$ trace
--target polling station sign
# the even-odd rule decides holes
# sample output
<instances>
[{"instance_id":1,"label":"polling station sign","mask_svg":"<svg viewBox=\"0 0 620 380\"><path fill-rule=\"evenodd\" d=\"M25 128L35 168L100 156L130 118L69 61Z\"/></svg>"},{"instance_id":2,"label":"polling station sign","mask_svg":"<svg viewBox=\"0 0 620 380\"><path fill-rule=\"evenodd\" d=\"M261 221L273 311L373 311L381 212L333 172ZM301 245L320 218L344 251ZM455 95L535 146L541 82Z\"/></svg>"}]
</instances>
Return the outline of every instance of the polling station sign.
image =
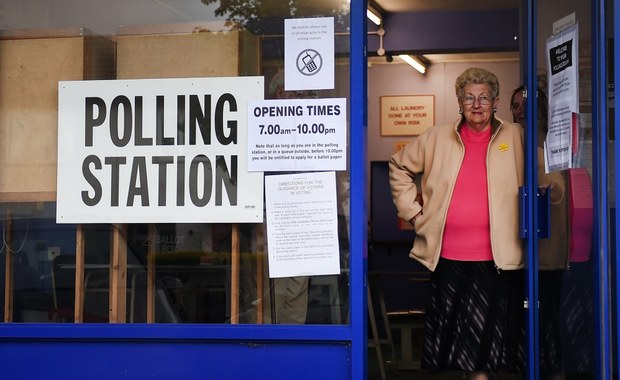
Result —
<instances>
[{"instance_id":1,"label":"polling station sign","mask_svg":"<svg viewBox=\"0 0 620 380\"><path fill-rule=\"evenodd\" d=\"M247 107L249 101L263 98L264 82L263 77L198 78L59 82L57 198L57 223L208 223L263 222L263 173L247 171Z\"/></svg>"}]
</instances>

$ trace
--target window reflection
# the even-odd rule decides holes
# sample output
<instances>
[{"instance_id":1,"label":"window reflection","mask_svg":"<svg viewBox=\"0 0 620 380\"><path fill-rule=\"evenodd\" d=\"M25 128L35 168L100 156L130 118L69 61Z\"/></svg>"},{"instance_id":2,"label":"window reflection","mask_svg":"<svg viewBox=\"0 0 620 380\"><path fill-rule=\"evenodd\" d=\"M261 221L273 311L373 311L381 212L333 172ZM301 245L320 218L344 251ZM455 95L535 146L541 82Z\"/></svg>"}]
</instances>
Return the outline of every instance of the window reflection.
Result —
<instances>
[{"instance_id":1,"label":"window reflection","mask_svg":"<svg viewBox=\"0 0 620 380\"><path fill-rule=\"evenodd\" d=\"M303 318L278 321L275 313L278 287L277 281L268 278L267 249L264 225L250 224L133 224L125 227L114 225L75 225L55 224L55 203L19 203L3 205L3 246L1 255L4 315L4 322L83 323L230 323L254 324L277 323L339 324L348 321L348 234L346 217L341 214L339 218L341 255L344 269L341 275L308 277L303 287L303 300L288 311ZM117 232L125 235L126 257L123 280L118 283L113 281L114 263L119 253L113 242ZM78 250L80 240L83 247L82 259ZM8 262L12 270L5 270Z\"/></svg>"}]
</instances>

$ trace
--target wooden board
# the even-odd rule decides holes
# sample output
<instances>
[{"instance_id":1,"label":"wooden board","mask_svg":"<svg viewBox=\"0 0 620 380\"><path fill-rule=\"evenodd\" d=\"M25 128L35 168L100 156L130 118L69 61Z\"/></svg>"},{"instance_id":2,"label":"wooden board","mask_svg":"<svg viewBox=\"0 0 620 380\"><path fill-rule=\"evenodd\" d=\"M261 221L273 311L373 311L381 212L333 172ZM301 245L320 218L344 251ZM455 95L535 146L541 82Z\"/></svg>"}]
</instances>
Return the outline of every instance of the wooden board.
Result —
<instances>
[{"instance_id":1,"label":"wooden board","mask_svg":"<svg viewBox=\"0 0 620 380\"><path fill-rule=\"evenodd\" d=\"M0 199L12 201L55 201L56 186L58 81L111 78L114 73L114 43L110 40L102 37L86 35L69 36L65 32L63 37L51 38L27 38L28 34L21 34L10 40L10 35L2 35L0 41L0 168ZM30 34L40 36L42 32ZM50 30L50 35L58 34Z\"/></svg>"}]
</instances>

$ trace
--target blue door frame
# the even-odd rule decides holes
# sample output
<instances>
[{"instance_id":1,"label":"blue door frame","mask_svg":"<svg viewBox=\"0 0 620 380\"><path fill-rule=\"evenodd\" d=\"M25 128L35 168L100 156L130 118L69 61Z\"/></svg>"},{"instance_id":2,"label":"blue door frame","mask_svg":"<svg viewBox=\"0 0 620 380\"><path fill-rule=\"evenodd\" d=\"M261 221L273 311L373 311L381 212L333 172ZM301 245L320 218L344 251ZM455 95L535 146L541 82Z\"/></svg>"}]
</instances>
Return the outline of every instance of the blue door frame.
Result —
<instances>
[{"instance_id":1,"label":"blue door frame","mask_svg":"<svg viewBox=\"0 0 620 380\"><path fill-rule=\"evenodd\" d=\"M314 379L318 378L363 379L367 377L367 315L366 280L367 258L366 229L367 211L365 207L366 169L366 7L366 0L351 0L350 65L350 170L351 174L350 275L350 325L300 326L264 325L122 324L0 324L0 365L7 378L31 379L50 378L77 379L139 379L204 378L227 379Z\"/></svg>"},{"instance_id":2,"label":"blue door frame","mask_svg":"<svg viewBox=\"0 0 620 380\"><path fill-rule=\"evenodd\" d=\"M538 303L533 301L538 299L538 262L537 258L538 244L537 234L532 232L537 230L537 203L536 198L537 190L537 163L536 140L537 136L535 128L525 128L526 145L525 160L525 186L522 196L522 202L523 208L522 213L521 234L524 239L527 251L526 262L526 333L526 379L539 379L538 354L538 308L533 306ZM522 41L521 51L523 55L522 64L523 82L530 93L535 93L537 86L537 80L536 75L538 58L536 53L537 39L537 14L535 0L523 0L521 9ZM526 102L526 125L537 125L537 103L534 96L527 96Z\"/></svg>"},{"instance_id":3,"label":"blue door frame","mask_svg":"<svg viewBox=\"0 0 620 380\"><path fill-rule=\"evenodd\" d=\"M619 251L617 247L618 243L618 236L620 236L620 216L616 209L613 216L615 224L614 234L615 238L614 252L616 257L615 266L615 291L616 299L614 311L615 313L615 332L614 359L613 366L616 370L617 374L620 370L620 358L618 354L620 351L620 332L617 327L620 326L620 302L618 302L620 287L620 279L618 275L620 272L620 261L617 254ZM613 72L614 84L616 78L620 78L620 21L620 0L613 0L613 20L616 20L613 25L613 50L614 54L613 59ZM620 167L620 145L616 139L614 146L614 164L615 168ZM620 136L620 113L614 112L614 136ZM620 99L614 87L614 110L620 110ZM618 189L620 189L620 179L616 174L614 184L617 203L618 197Z\"/></svg>"},{"instance_id":4,"label":"blue door frame","mask_svg":"<svg viewBox=\"0 0 620 380\"><path fill-rule=\"evenodd\" d=\"M592 29L593 63L592 91L593 107L592 117L593 129L593 161L594 227L594 241L593 248L595 286L595 342L596 374L598 379L612 379L611 341L612 339L611 326L611 274L609 270L611 264L610 255L612 247L609 238L610 205L608 197L608 167L607 162L609 137L608 132L607 73L609 69L607 56L606 5L604 0L592 0Z\"/></svg>"}]
</instances>

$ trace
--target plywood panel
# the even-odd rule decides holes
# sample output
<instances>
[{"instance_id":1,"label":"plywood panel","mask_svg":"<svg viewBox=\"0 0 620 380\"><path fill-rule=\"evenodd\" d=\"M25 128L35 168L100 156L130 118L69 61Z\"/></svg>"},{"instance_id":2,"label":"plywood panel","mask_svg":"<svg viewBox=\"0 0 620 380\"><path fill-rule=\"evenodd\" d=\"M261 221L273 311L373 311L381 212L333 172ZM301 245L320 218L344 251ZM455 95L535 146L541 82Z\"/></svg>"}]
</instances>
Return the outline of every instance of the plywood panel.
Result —
<instances>
[{"instance_id":1,"label":"plywood panel","mask_svg":"<svg viewBox=\"0 0 620 380\"><path fill-rule=\"evenodd\" d=\"M114 49L112 41L92 36L77 36L57 38L24 38L0 40L0 199L2 194L27 194L22 201L55 200L56 182L58 81L109 78L114 72Z\"/></svg>"},{"instance_id":2,"label":"plywood panel","mask_svg":"<svg viewBox=\"0 0 620 380\"><path fill-rule=\"evenodd\" d=\"M168 34L129 35L117 36L117 78L122 79L151 78L206 77L222 77L255 74L251 72L253 68L258 69L257 51L258 41L255 37L248 36L246 32L233 31L229 32L207 32Z\"/></svg>"}]
</instances>

